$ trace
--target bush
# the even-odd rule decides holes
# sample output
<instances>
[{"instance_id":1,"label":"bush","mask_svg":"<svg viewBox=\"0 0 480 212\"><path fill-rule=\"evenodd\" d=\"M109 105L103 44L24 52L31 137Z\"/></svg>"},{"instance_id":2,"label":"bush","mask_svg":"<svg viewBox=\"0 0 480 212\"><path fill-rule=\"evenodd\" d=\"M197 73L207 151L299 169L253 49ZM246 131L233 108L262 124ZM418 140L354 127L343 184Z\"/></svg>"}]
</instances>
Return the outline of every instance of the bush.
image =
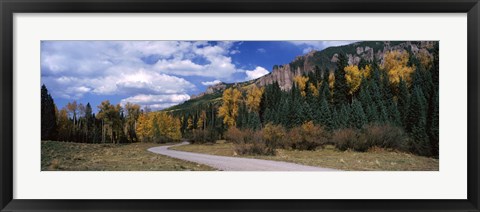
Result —
<instances>
[{"instance_id":1,"label":"bush","mask_svg":"<svg viewBox=\"0 0 480 212\"><path fill-rule=\"evenodd\" d=\"M400 128L389 125L367 125L361 131L353 129L348 128L335 131L332 140L338 149L344 151L348 149L361 152L365 152L372 148L376 147L380 148L389 149L394 149L403 151L406 150L406 138L404 132Z\"/></svg>"},{"instance_id":2,"label":"bush","mask_svg":"<svg viewBox=\"0 0 480 212\"><path fill-rule=\"evenodd\" d=\"M242 131L235 127L231 127L226 131L225 136L226 140L231 142L236 143L238 144L243 143L244 139L244 133Z\"/></svg>"},{"instance_id":3,"label":"bush","mask_svg":"<svg viewBox=\"0 0 480 212\"><path fill-rule=\"evenodd\" d=\"M197 130L193 130L191 136L191 143L194 144L213 143L215 142L215 138L212 135L209 130L205 129L206 130L195 129Z\"/></svg>"},{"instance_id":4,"label":"bush","mask_svg":"<svg viewBox=\"0 0 480 212\"><path fill-rule=\"evenodd\" d=\"M337 130L333 133L332 140L337 149L344 151L350 149L354 149L353 147L356 141L357 143L359 135L359 134L355 129L347 128L343 128L345 129L341 129Z\"/></svg>"},{"instance_id":5,"label":"bush","mask_svg":"<svg viewBox=\"0 0 480 212\"><path fill-rule=\"evenodd\" d=\"M235 147L235 151L237 154L244 155L275 155L275 150L266 146L264 143L257 143L247 144L243 143L245 144L236 144Z\"/></svg>"},{"instance_id":6,"label":"bush","mask_svg":"<svg viewBox=\"0 0 480 212\"><path fill-rule=\"evenodd\" d=\"M270 123L266 124L262 131L263 131L263 139L268 147L273 149L280 148L285 148L286 144L285 140L285 136L287 135L286 131L284 127L280 125L274 125Z\"/></svg>"},{"instance_id":7,"label":"bush","mask_svg":"<svg viewBox=\"0 0 480 212\"><path fill-rule=\"evenodd\" d=\"M263 140L263 136L264 136L262 131L257 131L255 132L250 134L250 136L245 136L250 140L244 140L244 142L236 143L234 147L235 147L235 151L237 154L244 155L275 155L276 152L275 149L270 146L266 145L265 141Z\"/></svg>"},{"instance_id":8,"label":"bush","mask_svg":"<svg viewBox=\"0 0 480 212\"><path fill-rule=\"evenodd\" d=\"M253 139L254 134L255 132L251 129L249 129L241 130L235 127L230 127L225 134L226 140L232 142L236 144L246 143L250 143Z\"/></svg>"},{"instance_id":9,"label":"bush","mask_svg":"<svg viewBox=\"0 0 480 212\"><path fill-rule=\"evenodd\" d=\"M326 130L322 127L317 125L314 125L312 121L305 123L299 127L296 127L290 130L288 134L288 139L290 139L290 145L292 149L303 150L314 150L318 147L324 147L328 142L328 134Z\"/></svg>"},{"instance_id":10,"label":"bush","mask_svg":"<svg viewBox=\"0 0 480 212\"><path fill-rule=\"evenodd\" d=\"M362 134L360 140L364 140L364 142L370 147L368 148L375 147L380 147L386 149L394 149L403 151L406 150L406 136L401 128L390 125L367 125L364 129Z\"/></svg>"}]
</instances>

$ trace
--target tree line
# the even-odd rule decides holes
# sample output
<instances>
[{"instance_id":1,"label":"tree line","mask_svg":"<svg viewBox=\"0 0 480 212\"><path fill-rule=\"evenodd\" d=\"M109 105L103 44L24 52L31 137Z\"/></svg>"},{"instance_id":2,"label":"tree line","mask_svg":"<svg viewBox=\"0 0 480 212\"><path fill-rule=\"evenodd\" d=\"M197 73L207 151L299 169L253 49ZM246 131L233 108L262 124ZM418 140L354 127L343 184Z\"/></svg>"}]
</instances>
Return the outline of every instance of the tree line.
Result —
<instances>
[{"instance_id":1,"label":"tree line","mask_svg":"<svg viewBox=\"0 0 480 212\"><path fill-rule=\"evenodd\" d=\"M119 104L113 105L107 99L97 106L99 112L94 114L90 103L84 105L75 101L67 103L65 107L58 109L46 86L42 84L41 91L41 140L52 140L87 143L129 143L142 141L145 142L164 142L178 140L181 138L180 127L180 120L164 112L151 112L149 108L141 109L139 104L126 103L123 107Z\"/></svg>"}]
</instances>

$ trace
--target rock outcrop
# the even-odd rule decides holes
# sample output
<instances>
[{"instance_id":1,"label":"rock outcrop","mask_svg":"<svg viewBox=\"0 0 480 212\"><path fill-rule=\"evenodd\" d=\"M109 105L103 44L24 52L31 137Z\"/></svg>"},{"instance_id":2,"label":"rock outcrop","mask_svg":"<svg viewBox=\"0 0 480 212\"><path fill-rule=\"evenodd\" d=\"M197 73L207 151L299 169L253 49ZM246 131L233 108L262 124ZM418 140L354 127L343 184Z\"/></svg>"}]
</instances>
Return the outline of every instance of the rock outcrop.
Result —
<instances>
[{"instance_id":1,"label":"rock outcrop","mask_svg":"<svg viewBox=\"0 0 480 212\"><path fill-rule=\"evenodd\" d=\"M208 86L206 91L201 93L197 95L191 95L190 98L192 99L199 98L203 96L208 94L212 94L218 92L223 92L226 88L227 87L225 83L222 82L217 84L209 86Z\"/></svg>"},{"instance_id":2,"label":"rock outcrop","mask_svg":"<svg viewBox=\"0 0 480 212\"><path fill-rule=\"evenodd\" d=\"M419 52L430 54L429 53L428 49L434 48L435 42L433 41L409 42L411 41L401 42L378 41L376 42L359 42L351 44L354 48L348 46L333 47L321 51L311 51L304 55L296 57L291 63L282 65L275 65L270 73L253 81L257 86L262 87L277 82L282 90L291 90L295 76L307 74L314 71L316 65L323 67L322 71L334 71L339 52L344 52L347 57L349 65L358 65L362 59L370 62L374 60L378 62L380 66L383 63L385 52L396 50L405 51L410 51L415 55ZM223 92L227 86L225 83L209 86L205 92L191 98L197 98L209 94L217 92ZM235 84L234 87L239 86ZM352 49L347 51L346 49Z\"/></svg>"}]
</instances>

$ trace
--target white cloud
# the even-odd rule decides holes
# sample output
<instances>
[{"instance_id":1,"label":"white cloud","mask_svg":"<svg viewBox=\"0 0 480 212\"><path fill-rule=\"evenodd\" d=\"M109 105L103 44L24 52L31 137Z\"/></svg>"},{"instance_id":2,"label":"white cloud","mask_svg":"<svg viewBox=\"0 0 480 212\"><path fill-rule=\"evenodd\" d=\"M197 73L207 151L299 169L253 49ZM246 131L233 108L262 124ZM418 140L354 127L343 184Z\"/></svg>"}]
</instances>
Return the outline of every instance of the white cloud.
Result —
<instances>
[{"instance_id":1,"label":"white cloud","mask_svg":"<svg viewBox=\"0 0 480 212\"><path fill-rule=\"evenodd\" d=\"M245 80L249 80L256 79L265 75L269 73L265 68L258 66L253 70L249 70L245 71L245 72L247 76L245 79Z\"/></svg>"},{"instance_id":2,"label":"white cloud","mask_svg":"<svg viewBox=\"0 0 480 212\"><path fill-rule=\"evenodd\" d=\"M263 48L258 48L257 51L259 53L266 53L266 50Z\"/></svg>"},{"instance_id":3,"label":"white cloud","mask_svg":"<svg viewBox=\"0 0 480 212\"><path fill-rule=\"evenodd\" d=\"M57 78L49 76L43 77L42 81L48 86L50 92L55 97L59 97L67 99L78 99L83 97L83 95L89 92L98 95L125 95L148 94L184 94L188 91L193 90L197 88L191 83L182 78L156 73L148 72L144 70L140 70L136 72L126 73L122 73L118 75L112 75L95 78L79 77L67 77L65 76Z\"/></svg>"},{"instance_id":4,"label":"white cloud","mask_svg":"<svg viewBox=\"0 0 480 212\"><path fill-rule=\"evenodd\" d=\"M143 107L147 106L152 109L155 110L163 109L174 105L182 103L190 99L190 96L186 94L161 95L147 95L142 94L130 97L121 100L121 105L124 105L129 102L132 103L141 105Z\"/></svg>"},{"instance_id":5,"label":"white cloud","mask_svg":"<svg viewBox=\"0 0 480 212\"><path fill-rule=\"evenodd\" d=\"M237 50L231 50L230 53L232 55L241 53L241 51Z\"/></svg>"},{"instance_id":6,"label":"white cloud","mask_svg":"<svg viewBox=\"0 0 480 212\"><path fill-rule=\"evenodd\" d=\"M298 46L303 47L303 53L307 53L313 50L322 50L329 47L334 46L338 46L350 44L356 42L354 41L288 41L288 42Z\"/></svg>"},{"instance_id":7,"label":"white cloud","mask_svg":"<svg viewBox=\"0 0 480 212\"><path fill-rule=\"evenodd\" d=\"M101 95L123 95L127 99L141 95L157 97L163 94L162 98L157 98L154 103L147 103L154 108L159 108L179 102L169 102L163 97L188 96L187 92L197 89L195 85L183 78L193 76L206 77L221 80L233 80L234 75L243 71L237 68L229 55L239 53L238 46L235 42L219 42L215 44L203 41L194 42L182 41L44 41L41 45L41 65L42 83L46 84L50 92L55 98L74 99L80 99L87 94Z\"/></svg>"},{"instance_id":8,"label":"white cloud","mask_svg":"<svg viewBox=\"0 0 480 212\"><path fill-rule=\"evenodd\" d=\"M201 83L206 86L215 85L223 82L219 80L213 80L215 81L211 81L201 82Z\"/></svg>"}]
</instances>

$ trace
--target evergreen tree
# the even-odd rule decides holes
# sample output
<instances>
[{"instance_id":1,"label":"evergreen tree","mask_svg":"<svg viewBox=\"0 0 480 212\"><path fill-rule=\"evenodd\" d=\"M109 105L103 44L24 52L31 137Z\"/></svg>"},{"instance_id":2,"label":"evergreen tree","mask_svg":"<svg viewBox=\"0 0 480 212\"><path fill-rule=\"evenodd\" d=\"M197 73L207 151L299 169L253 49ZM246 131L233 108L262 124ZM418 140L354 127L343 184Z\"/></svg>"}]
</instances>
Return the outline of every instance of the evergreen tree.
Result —
<instances>
[{"instance_id":1,"label":"evergreen tree","mask_svg":"<svg viewBox=\"0 0 480 212\"><path fill-rule=\"evenodd\" d=\"M348 93L349 89L346 81L345 74L345 67L348 66L348 61L345 55L346 54L341 53L338 57L337 64L336 62L337 68L335 72L335 80L333 92L333 102L336 107L342 106L340 105L347 102L348 102Z\"/></svg>"},{"instance_id":2,"label":"evergreen tree","mask_svg":"<svg viewBox=\"0 0 480 212\"><path fill-rule=\"evenodd\" d=\"M339 115L340 115L338 111L337 113L337 109L333 107L332 110L332 126L330 130L337 129L339 128L340 124Z\"/></svg>"},{"instance_id":3,"label":"evergreen tree","mask_svg":"<svg viewBox=\"0 0 480 212\"><path fill-rule=\"evenodd\" d=\"M289 120L290 105L288 99L289 98L285 95L283 95L280 104L279 109L279 113L276 115L280 115L279 116L278 124L280 124L283 126L289 126L290 118Z\"/></svg>"},{"instance_id":4,"label":"evergreen tree","mask_svg":"<svg viewBox=\"0 0 480 212\"><path fill-rule=\"evenodd\" d=\"M431 150L426 132L426 101L423 92L419 86L415 86L413 90L412 95L409 106L406 122L406 130L410 135L411 139L410 143L410 151L420 155L424 155L429 156Z\"/></svg>"},{"instance_id":5,"label":"evergreen tree","mask_svg":"<svg viewBox=\"0 0 480 212\"><path fill-rule=\"evenodd\" d=\"M400 78L399 87L398 91L399 90L397 98L398 105L398 109L400 116L400 120L403 126L405 127L407 123L406 124L406 119L408 111L409 103L409 93L407 85L405 81L401 79Z\"/></svg>"},{"instance_id":6,"label":"evergreen tree","mask_svg":"<svg viewBox=\"0 0 480 212\"><path fill-rule=\"evenodd\" d=\"M350 122L351 126L356 128L361 129L367 122L367 120L361 102L354 100L352 103L351 117Z\"/></svg>"},{"instance_id":7,"label":"evergreen tree","mask_svg":"<svg viewBox=\"0 0 480 212\"><path fill-rule=\"evenodd\" d=\"M339 128L346 128L350 126L351 113L350 106L349 104L343 104L341 107L340 111L337 118L336 119L336 127Z\"/></svg>"},{"instance_id":8,"label":"evergreen tree","mask_svg":"<svg viewBox=\"0 0 480 212\"><path fill-rule=\"evenodd\" d=\"M247 124L248 128L255 130L257 130L261 128L261 125L259 116L257 112L249 112L248 115L248 120Z\"/></svg>"},{"instance_id":9,"label":"evergreen tree","mask_svg":"<svg viewBox=\"0 0 480 212\"><path fill-rule=\"evenodd\" d=\"M402 124L399 111L397 105L394 101L390 101L388 107L388 121L394 125L397 126L401 126Z\"/></svg>"},{"instance_id":10,"label":"evergreen tree","mask_svg":"<svg viewBox=\"0 0 480 212\"><path fill-rule=\"evenodd\" d=\"M321 86L319 93L318 100L319 104L324 99L329 102L330 100L330 89L328 84L328 80L323 80Z\"/></svg>"},{"instance_id":11,"label":"evergreen tree","mask_svg":"<svg viewBox=\"0 0 480 212\"><path fill-rule=\"evenodd\" d=\"M85 125L87 137L87 142L93 142L93 136L95 124L95 118L90 103L87 103L86 107L85 108L85 117L86 127Z\"/></svg>"},{"instance_id":12,"label":"evergreen tree","mask_svg":"<svg viewBox=\"0 0 480 212\"><path fill-rule=\"evenodd\" d=\"M432 156L434 156L438 158L439 154L439 100L438 91L437 93L435 89L434 92L432 96L431 96L429 112L428 117L427 127L429 139L430 140L431 152Z\"/></svg>"},{"instance_id":13,"label":"evergreen tree","mask_svg":"<svg viewBox=\"0 0 480 212\"><path fill-rule=\"evenodd\" d=\"M316 121L319 123L327 129L329 130L333 129L334 123L334 122L330 108L328 102L325 100L327 99L322 99L320 107L319 120Z\"/></svg>"},{"instance_id":14,"label":"evergreen tree","mask_svg":"<svg viewBox=\"0 0 480 212\"><path fill-rule=\"evenodd\" d=\"M314 70L314 81L316 82L320 82L322 79L322 74L323 74L321 69L320 69L318 65L315 65Z\"/></svg>"},{"instance_id":15,"label":"evergreen tree","mask_svg":"<svg viewBox=\"0 0 480 212\"><path fill-rule=\"evenodd\" d=\"M56 140L57 132L56 107L53 99L49 93L45 85L43 84L41 88L41 140Z\"/></svg>"}]
</instances>

